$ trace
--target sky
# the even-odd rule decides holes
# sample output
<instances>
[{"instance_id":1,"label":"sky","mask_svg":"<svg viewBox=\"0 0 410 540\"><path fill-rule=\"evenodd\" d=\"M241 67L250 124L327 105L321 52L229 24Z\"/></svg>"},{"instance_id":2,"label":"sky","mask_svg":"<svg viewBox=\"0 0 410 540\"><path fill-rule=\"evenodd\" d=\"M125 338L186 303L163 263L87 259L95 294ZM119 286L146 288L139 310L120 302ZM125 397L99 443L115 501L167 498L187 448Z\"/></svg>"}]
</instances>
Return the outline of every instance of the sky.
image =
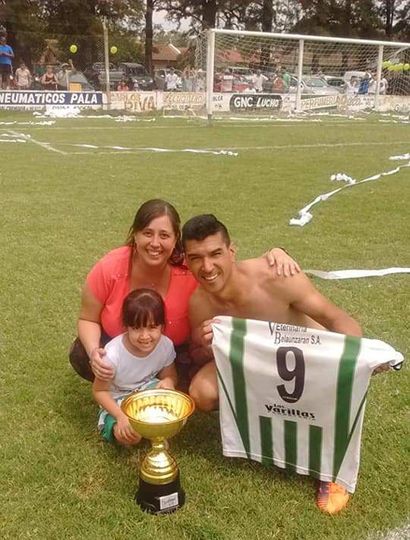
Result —
<instances>
[{"instance_id":1,"label":"sky","mask_svg":"<svg viewBox=\"0 0 410 540\"><path fill-rule=\"evenodd\" d=\"M177 25L166 20L166 16L167 12L165 10L161 10L159 11L154 11L153 18L153 23L156 24L161 24L164 28L166 30L172 30L177 28ZM180 30L184 31L188 30L189 26L189 22L188 19L183 19L181 25Z\"/></svg>"}]
</instances>

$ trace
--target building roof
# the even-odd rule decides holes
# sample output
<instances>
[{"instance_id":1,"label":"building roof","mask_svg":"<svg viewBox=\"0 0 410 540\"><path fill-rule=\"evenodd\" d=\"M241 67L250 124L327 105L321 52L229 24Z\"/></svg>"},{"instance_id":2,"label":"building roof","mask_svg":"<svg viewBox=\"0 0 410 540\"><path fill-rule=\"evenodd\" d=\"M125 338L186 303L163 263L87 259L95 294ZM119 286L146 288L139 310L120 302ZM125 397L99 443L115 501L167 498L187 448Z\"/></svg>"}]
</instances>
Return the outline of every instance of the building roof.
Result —
<instances>
[{"instance_id":1,"label":"building roof","mask_svg":"<svg viewBox=\"0 0 410 540\"><path fill-rule=\"evenodd\" d=\"M153 61L165 61L174 62L188 49L185 47L178 47L172 44L160 43L155 43L153 46L153 50L152 55Z\"/></svg>"}]
</instances>

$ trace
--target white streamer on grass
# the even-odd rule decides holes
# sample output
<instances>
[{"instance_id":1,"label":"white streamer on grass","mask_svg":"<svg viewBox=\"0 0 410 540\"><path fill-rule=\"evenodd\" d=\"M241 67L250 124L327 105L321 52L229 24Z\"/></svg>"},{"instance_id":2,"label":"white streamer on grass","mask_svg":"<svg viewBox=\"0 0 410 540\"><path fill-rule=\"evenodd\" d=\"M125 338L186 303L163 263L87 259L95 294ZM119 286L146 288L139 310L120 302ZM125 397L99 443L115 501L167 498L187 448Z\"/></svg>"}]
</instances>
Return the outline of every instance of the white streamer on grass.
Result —
<instances>
[{"instance_id":1,"label":"white streamer on grass","mask_svg":"<svg viewBox=\"0 0 410 540\"><path fill-rule=\"evenodd\" d=\"M393 160L410 160L410 153L406 153L406 154L396 156L392 156L388 159Z\"/></svg>"},{"instance_id":2,"label":"white streamer on grass","mask_svg":"<svg viewBox=\"0 0 410 540\"><path fill-rule=\"evenodd\" d=\"M310 269L303 271L307 274L328 280L334 280L351 279L369 277L380 277L392 274L410 273L410 268L406 267L391 267L388 268L372 270L368 269L359 269L337 270L328 272L319 270Z\"/></svg>"},{"instance_id":3,"label":"white streamer on grass","mask_svg":"<svg viewBox=\"0 0 410 540\"><path fill-rule=\"evenodd\" d=\"M399 166L394 169L371 176L360 181L355 181L350 177L342 173L338 173L331 176L331 180L344 180L349 182L347 185L332 191L319 195L312 201L298 212L298 217L290 219L289 224L302 227L311 221L313 217L310 211L315 205L322 201L325 201L340 191L371 181L377 180L384 176L390 176L399 172L403 167L410 167L410 161L407 163ZM393 156L390 158L397 158L400 156ZM339 176L339 178L335 177Z\"/></svg>"},{"instance_id":4,"label":"white streamer on grass","mask_svg":"<svg viewBox=\"0 0 410 540\"><path fill-rule=\"evenodd\" d=\"M2 133L1 135L0 133L0 137L4 137L4 139L0 139L0 142L13 143L25 143L26 141L25 139L21 138L15 138L15 135L10 133Z\"/></svg>"},{"instance_id":5,"label":"white streamer on grass","mask_svg":"<svg viewBox=\"0 0 410 540\"><path fill-rule=\"evenodd\" d=\"M22 122L14 121L4 121L0 122L0 125L53 125L56 123L53 119L49 121L42 121L38 122L32 121L26 121Z\"/></svg>"},{"instance_id":6,"label":"white streamer on grass","mask_svg":"<svg viewBox=\"0 0 410 540\"><path fill-rule=\"evenodd\" d=\"M153 147L137 147L135 148L119 146L100 146L85 144L71 144L70 146L80 147L84 148L101 149L105 149L123 151L145 152L164 153L187 153L208 154L215 155L234 156L234 157L238 156L238 152L234 152L229 150L218 150L198 149L186 148L180 149L176 149Z\"/></svg>"}]
</instances>

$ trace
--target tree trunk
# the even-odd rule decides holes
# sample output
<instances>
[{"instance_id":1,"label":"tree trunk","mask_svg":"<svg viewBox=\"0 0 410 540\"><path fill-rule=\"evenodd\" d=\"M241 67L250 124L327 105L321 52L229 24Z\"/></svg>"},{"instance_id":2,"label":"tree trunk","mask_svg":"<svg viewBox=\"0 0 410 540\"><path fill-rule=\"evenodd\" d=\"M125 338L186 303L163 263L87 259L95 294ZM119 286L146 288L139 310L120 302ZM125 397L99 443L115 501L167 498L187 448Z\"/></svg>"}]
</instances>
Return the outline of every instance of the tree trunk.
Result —
<instances>
[{"instance_id":1,"label":"tree trunk","mask_svg":"<svg viewBox=\"0 0 410 540\"><path fill-rule=\"evenodd\" d=\"M154 0L147 0L146 4L145 23L145 66L148 72L152 75L153 73L152 57L153 37L153 16Z\"/></svg>"},{"instance_id":2,"label":"tree trunk","mask_svg":"<svg viewBox=\"0 0 410 540\"><path fill-rule=\"evenodd\" d=\"M384 1L385 7L385 28L386 36L391 39L393 32L393 22L395 10L395 0L386 0Z\"/></svg>"},{"instance_id":3,"label":"tree trunk","mask_svg":"<svg viewBox=\"0 0 410 540\"><path fill-rule=\"evenodd\" d=\"M202 22L202 26L203 30L215 28L216 24L217 4L217 0L203 0L202 8L203 10Z\"/></svg>"},{"instance_id":4,"label":"tree trunk","mask_svg":"<svg viewBox=\"0 0 410 540\"><path fill-rule=\"evenodd\" d=\"M263 0L261 16L261 26L263 32L272 32L273 14L273 0ZM260 60L260 68L266 68L270 62L271 48L270 44L264 41L261 47Z\"/></svg>"},{"instance_id":5,"label":"tree trunk","mask_svg":"<svg viewBox=\"0 0 410 540\"><path fill-rule=\"evenodd\" d=\"M262 11L262 31L265 32L272 32L273 10L273 0L263 0Z\"/></svg>"}]
</instances>

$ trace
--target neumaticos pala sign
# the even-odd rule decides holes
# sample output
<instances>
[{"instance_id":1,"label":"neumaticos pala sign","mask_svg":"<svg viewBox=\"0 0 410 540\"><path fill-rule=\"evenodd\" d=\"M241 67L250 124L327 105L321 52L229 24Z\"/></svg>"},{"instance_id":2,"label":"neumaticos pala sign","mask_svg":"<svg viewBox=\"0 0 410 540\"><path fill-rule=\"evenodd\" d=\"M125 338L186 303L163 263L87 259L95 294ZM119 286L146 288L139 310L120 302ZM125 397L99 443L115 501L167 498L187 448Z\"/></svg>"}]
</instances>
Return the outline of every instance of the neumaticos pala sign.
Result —
<instances>
[{"instance_id":1,"label":"neumaticos pala sign","mask_svg":"<svg viewBox=\"0 0 410 540\"><path fill-rule=\"evenodd\" d=\"M280 95L272 94L248 94L245 93L241 94L233 94L230 100L230 110L249 109L254 109L277 110L281 108L282 101L282 97Z\"/></svg>"}]
</instances>

